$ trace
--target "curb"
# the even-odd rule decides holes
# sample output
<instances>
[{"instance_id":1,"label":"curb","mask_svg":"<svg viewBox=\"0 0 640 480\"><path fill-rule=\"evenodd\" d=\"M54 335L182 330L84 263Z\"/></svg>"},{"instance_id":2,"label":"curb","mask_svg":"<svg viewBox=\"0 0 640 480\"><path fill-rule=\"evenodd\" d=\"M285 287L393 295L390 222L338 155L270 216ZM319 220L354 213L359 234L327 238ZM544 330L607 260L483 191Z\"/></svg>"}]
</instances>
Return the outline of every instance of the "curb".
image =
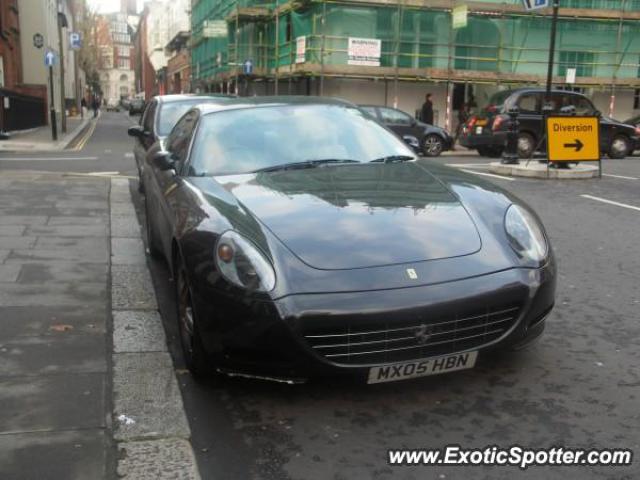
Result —
<instances>
[{"instance_id":1,"label":"curb","mask_svg":"<svg viewBox=\"0 0 640 480\"><path fill-rule=\"evenodd\" d=\"M132 200L128 179L112 178L110 196L112 310L113 326L113 409L112 416L114 443L117 447L117 477L132 480L167 480L172 479L201 480L190 441L191 433L157 305L139 225Z\"/></svg>"}]
</instances>

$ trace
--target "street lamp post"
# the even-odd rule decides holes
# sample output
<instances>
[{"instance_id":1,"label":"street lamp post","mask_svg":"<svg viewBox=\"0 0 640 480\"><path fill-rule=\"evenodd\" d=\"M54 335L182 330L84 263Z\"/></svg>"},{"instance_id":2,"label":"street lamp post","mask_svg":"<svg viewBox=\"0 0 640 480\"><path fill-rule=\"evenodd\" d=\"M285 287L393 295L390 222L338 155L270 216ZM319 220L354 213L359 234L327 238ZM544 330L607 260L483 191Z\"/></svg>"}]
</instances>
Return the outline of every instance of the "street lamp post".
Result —
<instances>
[{"instance_id":1,"label":"street lamp post","mask_svg":"<svg viewBox=\"0 0 640 480\"><path fill-rule=\"evenodd\" d=\"M61 0L56 0L57 6L57 19L59 43L59 54L60 76L61 113L61 133L67 133L66 111L65 85L64 52L64 40L62 34L62 28L68 26L67 20L65 15L61 10Z\"/></svg>"},{"instance_id":2,"label":"street lamp post","mask_svg":"<svg viewBox=\"0 0 640 480\"><path fill-rule=\"evenodd\" d=\"M548 65L545 100L546 102L550 101L552 81L555 51L556 35L558 16L559 4L559 0L553 0L553 12L551 28L551 34L549 52Z\"/></svg>"}]
</instances>

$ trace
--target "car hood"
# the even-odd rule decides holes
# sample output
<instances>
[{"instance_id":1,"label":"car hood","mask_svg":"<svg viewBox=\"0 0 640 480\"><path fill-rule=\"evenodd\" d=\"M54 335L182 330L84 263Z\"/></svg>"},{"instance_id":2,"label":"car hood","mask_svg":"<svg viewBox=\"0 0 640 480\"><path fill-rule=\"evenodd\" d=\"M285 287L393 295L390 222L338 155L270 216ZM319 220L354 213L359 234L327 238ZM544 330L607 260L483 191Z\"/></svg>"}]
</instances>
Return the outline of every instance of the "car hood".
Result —
<instances>
[{"instance_id":1,"label":"car hood","mask_svg":"<svg viewBox=\"0 0 640 480\"><path fill-rule=\"evenodd\" d=\"M298 258L311 267L328 270L361 268L432 260L473 254L481 248L480 236L469 214L455 196L422 165L415 162L404 163L344 165L251 174L215 177L221 186L231 193L254 217L271 231Z\"/></svg>"}]
</instances>

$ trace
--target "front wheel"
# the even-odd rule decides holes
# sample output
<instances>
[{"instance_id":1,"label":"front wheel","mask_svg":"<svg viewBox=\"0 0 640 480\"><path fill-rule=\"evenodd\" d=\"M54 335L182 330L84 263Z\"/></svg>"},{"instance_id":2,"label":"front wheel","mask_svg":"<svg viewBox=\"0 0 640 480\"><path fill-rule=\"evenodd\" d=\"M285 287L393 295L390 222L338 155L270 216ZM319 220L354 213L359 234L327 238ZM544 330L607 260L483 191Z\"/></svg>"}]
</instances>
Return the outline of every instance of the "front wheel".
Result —
<instances>
[{"instance_id":1,"label":"front wheel","mask_svg":"<svg viewBox=\"0 0 640 480\"><path fill-rule=\"evenodd\" d=\"M186 366L194 377L198 378L202 378L211 374L212 370L208 355L205 349L199 332L194 309L191 292L185 268L183 263L180 261L176 268L176 274L175 279L177 315L180 340Z\"/></svg>"},{"instance_id":2,"label":"front wheel","mask_svg":"<svg viewBox=\"0 0 640 480\"><path fill-rule=\"evenodd\" d=\"M423 144L423 152L425 156L432 157L436 157L440 155L444 149L444 145L443 141L439 136L434 134L430 134L424 139Z\"/></svg>"},{"instance_id":3,"label":"front wheel","mask_svg":"<svg viewBox=\"0 0 640 480\"><path fill-rule=\"evenodd\" d=\"M616 135L613 139L610 145L608 153L608 157L615 159L621 159L626 157L629 153L631 149L630 142L627 136L621 135Z\"/></svg>"}]
</instances>

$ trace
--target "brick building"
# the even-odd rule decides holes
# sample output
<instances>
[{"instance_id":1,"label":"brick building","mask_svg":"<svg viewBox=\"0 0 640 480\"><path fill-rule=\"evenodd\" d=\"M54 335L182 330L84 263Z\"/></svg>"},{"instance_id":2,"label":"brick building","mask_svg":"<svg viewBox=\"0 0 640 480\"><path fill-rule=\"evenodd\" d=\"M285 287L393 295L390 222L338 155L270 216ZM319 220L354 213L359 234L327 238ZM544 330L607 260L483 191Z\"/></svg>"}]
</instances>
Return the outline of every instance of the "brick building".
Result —
<instances>
[{"instance_id":1,"label":"brick building","mask_svg":"<svg viewBox=\"0 0 640 480\"><path fill-rule=\"evenodd\" d=\"M46 124L46 102L47 96L46 87L39 85L28 85L23 82L23 75L18 0L0 0L0 131L8 131L34 127Z\"/></svg>"}]
</instances>

